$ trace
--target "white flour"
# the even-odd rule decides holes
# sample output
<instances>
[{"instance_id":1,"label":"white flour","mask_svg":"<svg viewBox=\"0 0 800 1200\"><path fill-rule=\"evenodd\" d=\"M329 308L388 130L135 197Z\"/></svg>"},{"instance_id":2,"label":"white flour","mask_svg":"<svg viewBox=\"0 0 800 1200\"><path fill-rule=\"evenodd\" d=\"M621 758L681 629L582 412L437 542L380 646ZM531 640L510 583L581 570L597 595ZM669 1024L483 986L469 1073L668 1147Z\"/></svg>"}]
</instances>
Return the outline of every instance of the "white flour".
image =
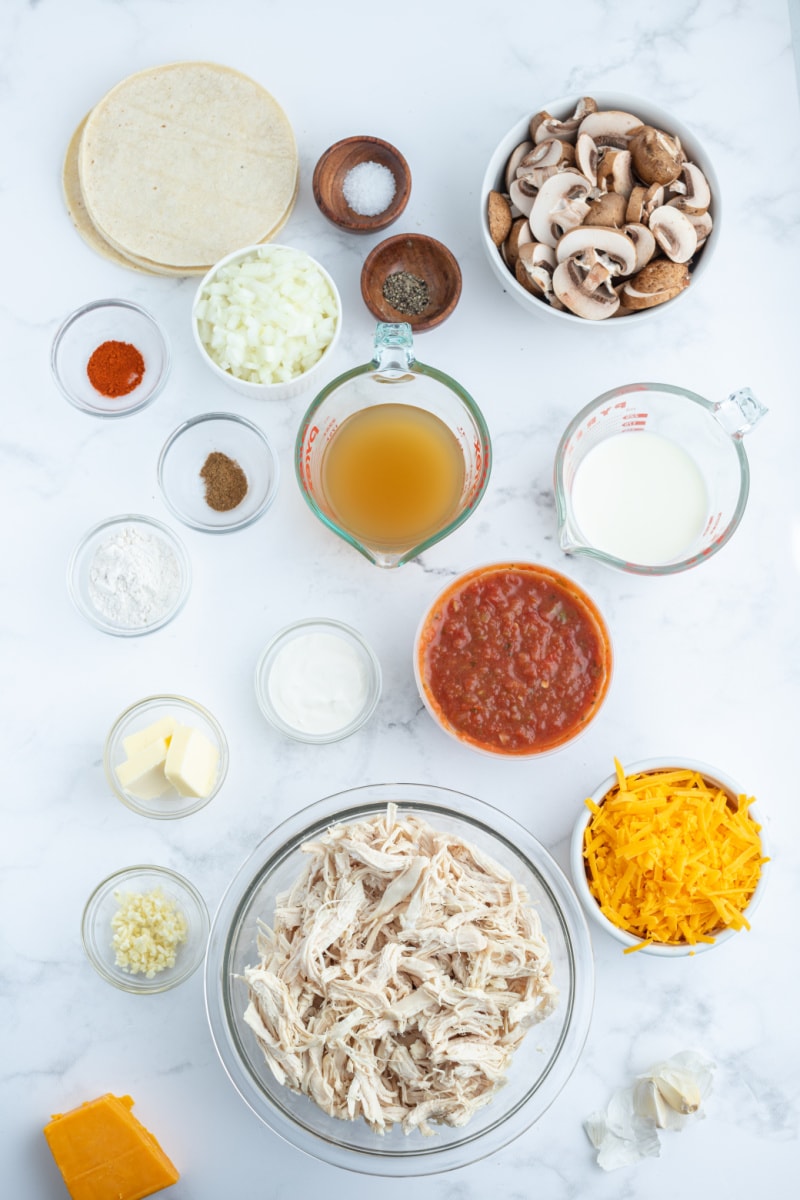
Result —
<instances>
[{"instance_id":1,"label":"white flour","mask_svg":"<svg viewBox=\"0 0 800 1200\"><path fill-rule=\"evenodd\" d=\"M174 604L180 591L180 570L174 551L162 538L127 526L101 544L95 552L89 570L88 594L91 602L100 615L106 620L128 628L142 627L158 621Z\"/></svg>"}]
</instances>

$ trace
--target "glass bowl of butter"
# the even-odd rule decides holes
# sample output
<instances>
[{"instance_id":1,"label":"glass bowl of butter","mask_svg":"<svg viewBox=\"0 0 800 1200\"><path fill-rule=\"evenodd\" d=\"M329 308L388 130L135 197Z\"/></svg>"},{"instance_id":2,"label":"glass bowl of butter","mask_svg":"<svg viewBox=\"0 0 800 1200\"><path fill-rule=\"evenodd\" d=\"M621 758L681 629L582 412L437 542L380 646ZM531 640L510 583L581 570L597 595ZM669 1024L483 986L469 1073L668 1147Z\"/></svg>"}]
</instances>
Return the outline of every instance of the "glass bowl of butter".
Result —
<instances>
[{"instance_id":1,"label":"glass bowl of butter","mask_svg":"<svg viewBox=\"0 0 800 1200\"><path fill-rule=\"evenodd\" d=\"M205 807L219 791L227 774L229 756L226 737L217 719L203 706L182 695L151 695L128 707L115 721L106 739L103 758L106 777L113 794L131 810L147 817L165 820L187 816Z\"/></svg>"}]
</instances>

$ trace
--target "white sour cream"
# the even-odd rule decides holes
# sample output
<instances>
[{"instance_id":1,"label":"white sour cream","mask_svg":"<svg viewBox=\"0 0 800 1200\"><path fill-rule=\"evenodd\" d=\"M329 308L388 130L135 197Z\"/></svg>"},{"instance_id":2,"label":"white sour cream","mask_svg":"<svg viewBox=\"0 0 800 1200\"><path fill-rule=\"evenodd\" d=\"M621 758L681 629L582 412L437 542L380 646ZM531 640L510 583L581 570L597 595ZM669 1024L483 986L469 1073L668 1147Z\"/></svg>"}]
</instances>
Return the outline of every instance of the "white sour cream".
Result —
<instances>
[{"instance_id":1,"label":"white sour cream","mask_svg":"<svg viewBox=\"0 0 800 1200\"><path fill-rule=\"evenodd\" d=\"M579 465L573 482L571 499L575 521L587 543L599 550L638 565L656 566L680 559L688 552L704 527L709 509L709 500L704 480L695 462L680 445L660 435L643 431L616 435L599 442Z\"/></svg>"},{"instance_id":2,"label":"white sour cream","mask_svg":"<svg viewBox=\"0 0 800 1200\"><path fill-rule=\"evenodd\" d=\"M313 632L293 638L277 654L270 670L267 687L269 699L277 714L285 723L300 732L313 735L332 734L349 726L363 711L369 697L370 681L367 667L358 650L342 638L330 633Z\"/></svg>"}]
</instances>

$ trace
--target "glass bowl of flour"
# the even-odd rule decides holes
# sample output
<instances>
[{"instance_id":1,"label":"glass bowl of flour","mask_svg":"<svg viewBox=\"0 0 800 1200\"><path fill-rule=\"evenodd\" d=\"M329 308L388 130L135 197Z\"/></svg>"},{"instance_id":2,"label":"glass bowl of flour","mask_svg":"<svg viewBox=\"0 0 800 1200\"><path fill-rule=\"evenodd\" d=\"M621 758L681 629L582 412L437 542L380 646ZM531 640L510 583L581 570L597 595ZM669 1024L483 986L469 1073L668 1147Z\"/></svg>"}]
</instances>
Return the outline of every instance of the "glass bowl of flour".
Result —
<instances>
[{"instance_id":1,"label":"glass bowl of flour","mask_svg":"<svg viewBox=\"0 0 800 1200\"><path fill-rule=\"evenodd\" d=\"M182 542L165 524L146 516L129 514L109 518L90 529L74 549L68 567L68 586L70 595L78 611L96 628L112 636L129 637L150 633L165 626L181 611L189 595L191 580L190 561Z\"/></svg>"}]
</instances>

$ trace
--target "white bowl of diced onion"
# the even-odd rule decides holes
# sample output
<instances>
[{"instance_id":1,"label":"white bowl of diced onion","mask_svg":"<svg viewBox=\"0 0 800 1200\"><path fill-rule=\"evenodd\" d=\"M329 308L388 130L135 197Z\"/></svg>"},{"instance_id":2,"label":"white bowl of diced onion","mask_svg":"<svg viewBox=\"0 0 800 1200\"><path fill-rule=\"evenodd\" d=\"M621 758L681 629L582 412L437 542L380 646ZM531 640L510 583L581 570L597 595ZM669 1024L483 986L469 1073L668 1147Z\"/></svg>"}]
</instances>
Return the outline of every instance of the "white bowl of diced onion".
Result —
<instances>
[{"instance_id":1,"label":"white bowl of diced onion","mask_svg":"<svg viewBox=\"0 0 800 1200\"><path fill-rule=\"evenodd\" d=\"M338 340L341 327L341 299L334 280L318 262L303 251L286 246L269 243L242 248L226 256L211 269L199 284L192 309L192 329L199 351L212 372L241 394L267 399L286 399L304 392L329 359Z\"/></svg>"}]
</instances>

